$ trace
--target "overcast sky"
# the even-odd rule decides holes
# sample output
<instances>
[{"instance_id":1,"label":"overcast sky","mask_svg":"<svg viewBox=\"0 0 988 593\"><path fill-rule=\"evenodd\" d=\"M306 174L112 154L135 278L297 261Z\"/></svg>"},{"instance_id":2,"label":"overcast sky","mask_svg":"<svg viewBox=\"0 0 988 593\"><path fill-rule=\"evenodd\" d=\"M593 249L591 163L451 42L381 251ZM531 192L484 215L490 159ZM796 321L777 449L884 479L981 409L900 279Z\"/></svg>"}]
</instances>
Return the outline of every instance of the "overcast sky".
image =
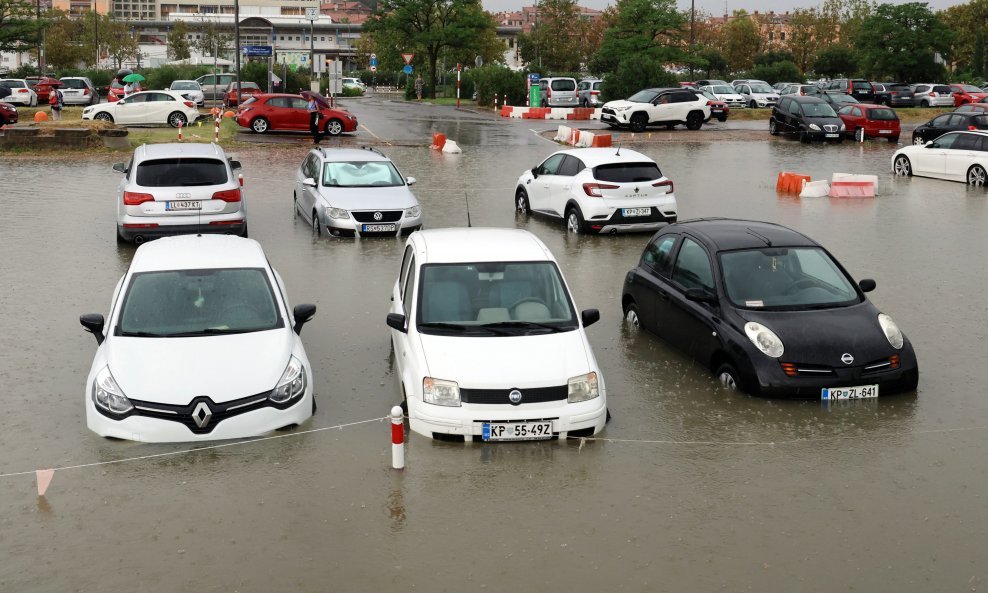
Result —
<instances>
[{"instance_id":1,"label":"overcast sky","mask_svg":"<svg viewBox=\"0 0 988 593\"><path fill-rule=\"evenodd\" d=\"M751 12L755 10L762 12L773 10L777 12L783 12L797 8L804 8L822 5L822 0L727 0L726 6L729 12L741 9ZM536 0L482 0L484 7L491 12L518 10L523 6L536 5ZM724 0L695 0L696 9L716 15L724 14L725 4ZM615 3L614 0L578 0L578 4L592 8L602 9ZM965 3L966 0L930 0L928 3L934 10ZM688 9L690 5L688 0L678 0L679 8ZM895 4L905 3L905 0L891 0Z\"/></svg>"}]
</instances>

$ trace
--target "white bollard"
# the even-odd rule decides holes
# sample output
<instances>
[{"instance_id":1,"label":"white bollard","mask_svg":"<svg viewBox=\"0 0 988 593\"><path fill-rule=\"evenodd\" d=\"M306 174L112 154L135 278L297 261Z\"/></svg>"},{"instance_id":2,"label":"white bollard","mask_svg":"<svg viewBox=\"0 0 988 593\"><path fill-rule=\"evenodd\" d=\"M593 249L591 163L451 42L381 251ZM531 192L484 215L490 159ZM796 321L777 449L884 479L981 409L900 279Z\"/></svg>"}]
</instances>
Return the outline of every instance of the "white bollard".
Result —
<instances>
[{"instance_id":1,"label":"white bollard","mask_svg":"<svg viewBox=\"0 0 988 593\"><path fill-rule=\"evenodd\" d=\"M392 448L392 465L394 469L403 469L405 465L404 452L404 437L403 414L401 406L394 406L391 410L390 416L391 420Z\"/></svg>"}]
</instances>

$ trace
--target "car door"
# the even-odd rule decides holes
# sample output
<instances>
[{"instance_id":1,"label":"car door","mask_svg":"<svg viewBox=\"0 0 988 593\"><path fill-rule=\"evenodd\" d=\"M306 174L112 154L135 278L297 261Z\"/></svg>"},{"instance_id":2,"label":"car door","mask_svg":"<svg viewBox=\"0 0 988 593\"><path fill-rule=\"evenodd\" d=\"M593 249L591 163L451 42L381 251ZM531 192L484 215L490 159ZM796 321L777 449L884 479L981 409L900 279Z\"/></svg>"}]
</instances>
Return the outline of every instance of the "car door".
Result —
<instances>
[{"instance_id":1,"label":"car door","mask_svg":"<svg viewBox=\"0 0 988 593\"><path fill-rule=\"evenodd\" d=\"M286 117L291 128L295 130L308 130L309 126L309 121L308 104L306 100L301 98L293 97L287 99L288 103L288 108L286 112ZM320 127L325 127L325 122L321 119L319 122Z\"/></svg>"},{"instance_id":2,"label":"car door","mask_svg":"<svg viewBox=\"0 0 988 593\"><path fill-rule=\"evenodd\" d=\"M750 87L749 85L744 84L739 86L734 89L743 96L746 102L750 102L753 98Z\"/></svg>"},{"instance_id":3,"label":"car door","mask_svg":"<svg viewBox=\"0 0 988 593\"><path fill-rule=\"evenodd\" d=\"M170 114L176 111L183 111L184 104L179 102L172 96L166 93L152 92L146 93L148 97L146 101L147 108L145 113L146 123L167 123L167 119Z\"/></svg>"},{"instance_id":4,"label":"car door","mask_svg":"<svg viewBox=\"0 0 988 593\"><path fill-rule=\"evenodd\" d=\"M148 93L137 93L119 100L114 104L113 113L115 123L126 124L136 124L145 123L147 111L147 105Z\"/></svg>"},{"instance_id":5,"label":"car door","mask_svg":"<svg viewBox=\"0 0 988 593\"><path fill-rule=\"evenodd\" d=\"M711 258L704 247L692 237L685 235L677 251L670 278L669 300L659 302L660 308L657 312L658 322L663 329L662 335L675 346L697 360L708 362L719 345L720 321L718 307L709 303L694 301L686 298L686 290L699 289L712 296L717 294Z\"/></svg>"},{"instance_id":6,"label":"car door","mask_svg":"<svg viewBox=\"0 0 988 593\"><path fill-rule=\"evenodd\" d=\"M660 335L657 313L662 307L658 303L667 301L670 288L668 284L674 250L679 234L669 233L658 237L645 248L638 266L629 276L629 291L637 304L639 319L641 326Z\"/></svg>"},{"instance_id":7,"label":"car door","mask_svg":"<svg viewBox=\"0 0 988 593\"><path fill-rule=\"evenodd\" d=\"M944 173L946 177L955 180L965 180L968 169L979 155L979 148L982 137L972 134L951 134L955 138L950 145L944 149Z\"/></svg>"},{"instance_id":8,"label":"car door","mask_svg":"<svg viewBox=\"0 0 988 593\"><path fill-rule=\"evenodd\" d=\"M574 189L575 176L586 167L583 162L571 155L566 155L554 179L550 182L549 209L561 215L565 212L566 205L570 198L574 196ZM581 187L577 198L585 195Z\"/></svg>"},{"instance_id":9,"label":"car door","mask_svg":"<svg viewBox=\"0 0 988 593\"><path fill-rule=\"evenodd\" d=\"M799 123L802 117L802 113L800 105L797 101L793 100L789 102L789 104L785 118L785 123L787 128L792 131L799 130Z\"/></svg>"},{"instance_id":10,"label":"car door","mask_svg":"<svg viewBox=\"0 0 988 593\"><path fill-rule=\"evenodd\" d=\"M536 176L527 187L531 209L538 211L550 213L561 217L561 212L551 210L550 201L551 188L556 182L555 178L566 154L554 154L536 168Z\"/></svg>"},{"instance_id":11,"label":"car door","mask_svg":"<svg viewBox=\"0 0 988 593\"><path fill-rule=\"evenodd\" d=\"M303 162L296 176L296 183L299 207L305 217L311 222L312 212L320 206L318 193L320 180L319 159L316 155L309 153ZM316 187L312 187L304 184L303 180L312 178L316 183Z\"/></svg>"},{"instance_id":12,"label":"car door","mask_svg":"<svg viewBox=\"0 0 988 593\"><path fill-rule=\"evenodd\" d=\"M401 265L399 278L393 290L391 312L405 316L407 329L412 327L412 320L414 297L417 278L416 260L413 245L406 245ZM409 357L409 333L392 329L391 333L395 359L398 365L399 375L403 378L407 372L406 367L410 361L414 361L414 357Z\"/></svg>"},{"instance_id":13,"label":"car door","mask_svg":"<svg viewBox=\"0 0 988 593\"><path fill-rule=\"evenodd\" d=\"M913 167L915 172L922 173L932 176L941 177L945 175L946 165L946 160L953 144L959 134L953 133L944 135L934 140L932 144L928 144L919 151Z\"/></svg>"}]
</instances>

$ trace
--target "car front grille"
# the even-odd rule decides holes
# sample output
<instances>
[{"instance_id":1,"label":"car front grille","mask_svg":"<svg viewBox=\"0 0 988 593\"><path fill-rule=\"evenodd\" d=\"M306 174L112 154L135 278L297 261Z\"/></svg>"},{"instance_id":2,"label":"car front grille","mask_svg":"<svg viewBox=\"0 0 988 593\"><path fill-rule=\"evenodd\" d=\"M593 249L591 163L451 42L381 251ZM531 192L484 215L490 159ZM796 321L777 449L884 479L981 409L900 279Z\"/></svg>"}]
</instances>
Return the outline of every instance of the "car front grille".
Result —
<instances>
[{"instance_id":1,"label":"car front grille","mask_svg":"<svg viewBox=\"0 0 988 593\"><path fill-rule=\"evenodd\" d=\"M198 396L185 405L175 405L131 399L134 409L126 415L111 415L97 406L98 411L115 420L131 416L141 416L180 423L197 435L208 434L223 420L265 407L284 409L298 403L297 398L281 404L277 404L268 399L269 391L222 403L215 403L207 396Z\"/></svg>"},{"instance_id":2,"label":"car front grille","mask_svg":"<svg viewBox=\"0 0 988 593\"><path fill-rule=\"evenodd\" d=\"M823 127L826 132L835 132L839 129L837 125L828 124L830 125L824 125Z\"/></svg>"},{"instance_id":3,"label":"car front grille","mask_svg":"<svg viewBox=\"0 0 988 593\"><path fill-rule=\"evenodd\" d=\"M862 377L900 369L900 358L897 354L887 358L875 360L863 365L849 366L838 369L825 365L779 362L786 375L793 377L811 377L822 378L838 376L838 370L850 370Z\"/></svg>"},{"instance_id":4,"label":"car front grille","mask_svg":"<svg viewBox=\"0 0 988 593\"><path fill-rule=\"evenodd\" d=\"M355 220L359 222L372 224L377 223L390 223L400 221L403 211L401 210L381 210L379 211L351 211L351 214ZM380 218L376 217L380 214Z\"/></svg>"},{"instance_id":5,"label":"car front grille","mask_svg":"<svg viewBox=\"0 0 988 593\"><path fill-rule=\"evenodd\" d=\"M513 405L508 396L515 389L472 389L460 388L461 403L484 404L506 404ZM568 385L537 388L520 388L516 389L523 395L519 405L529 403L540 403L566 400L568 396Z\"/></svg>"},{"instance_id":6,"label":"car front grille","mask_svg":"<svg viewBox=\"0 0 988 593\"><path fill-rule=\"evenodd\" d=\"M602 113L604 114L615 115L615 111L611 108L606 108L606 107L602 109Z\"/></svg>"}]
</instances>

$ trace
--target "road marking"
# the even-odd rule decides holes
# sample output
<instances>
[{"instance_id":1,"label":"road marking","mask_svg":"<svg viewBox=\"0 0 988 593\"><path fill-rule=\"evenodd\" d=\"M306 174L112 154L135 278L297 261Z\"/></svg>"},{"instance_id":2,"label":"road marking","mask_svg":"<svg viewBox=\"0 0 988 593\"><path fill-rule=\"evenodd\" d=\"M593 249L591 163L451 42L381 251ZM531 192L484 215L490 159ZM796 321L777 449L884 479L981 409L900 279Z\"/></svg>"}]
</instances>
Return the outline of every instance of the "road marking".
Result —
<instances>
[{"instance_id":1,"label":"road marking","mask_svg":"<svg viewBox=\"0 0 988 593\"><path fill-rule=\"evenodd\" d=\"M360 124L361 129L362 128L370 134L376 139L380 140L382 139L373 132L365 125L364 124Z\"/></svg>"},{"instance_id":2,"label":"road marking","mask_svg":"<svg viewBox=\"0 0 988 593\"><path fill-rule=\"evenodd\" d=\"M554 141L549 139L542 136L540 131L535 129L529 129L530 133L531 131L535 136L539 138L555 145L557 143Z\"/></svg>"}]
</instances>

